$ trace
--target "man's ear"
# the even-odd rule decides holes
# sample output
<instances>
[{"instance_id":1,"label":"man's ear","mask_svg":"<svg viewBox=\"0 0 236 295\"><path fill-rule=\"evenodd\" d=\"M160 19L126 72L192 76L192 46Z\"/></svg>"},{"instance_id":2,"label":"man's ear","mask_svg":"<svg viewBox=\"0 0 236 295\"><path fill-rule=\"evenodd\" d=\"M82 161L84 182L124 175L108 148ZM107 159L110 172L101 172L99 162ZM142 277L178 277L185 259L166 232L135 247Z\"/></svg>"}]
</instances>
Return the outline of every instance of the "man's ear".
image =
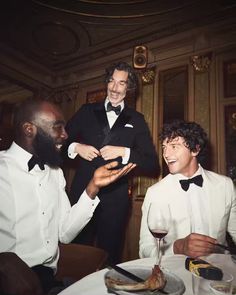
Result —
<instances>
[{"instance_id":1,"label":"man's ear","mask_svg":"<svg viewBox=\"0 0 236 295\"><path fill-rule=\"evenodd\" d=\"M195 151L192 151L192 155L196 157L199 153L200 151L200 145L196 145L196 147Z\"/></svg>"},{"instance_id":2,"label":"man's ear","mask_svg":"<svg viewBox=\"0 0 236 295\"><path fill-rule=\"evenodd\" d=\"M31 138L32 138L36 135L37 131L37 127L33 124L29 122L25 122L22 126L23 133L24 133L26 137Z\"/></svg>"}]
</instances>

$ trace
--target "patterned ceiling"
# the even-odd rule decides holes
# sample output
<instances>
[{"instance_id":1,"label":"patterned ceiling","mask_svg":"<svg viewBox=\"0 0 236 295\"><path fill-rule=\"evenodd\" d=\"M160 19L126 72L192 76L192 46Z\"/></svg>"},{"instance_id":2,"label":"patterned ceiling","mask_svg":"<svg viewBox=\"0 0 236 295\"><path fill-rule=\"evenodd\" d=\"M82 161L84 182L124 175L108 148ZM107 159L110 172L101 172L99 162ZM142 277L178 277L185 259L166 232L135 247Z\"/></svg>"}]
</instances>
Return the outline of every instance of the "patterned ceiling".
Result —
<instances>
[{"instance_id":1,"label":"patterned ceiling","mask_svg":"<svg viewBox=\"0 0 236 295\"><path fill-rule=\"evenodd\" d=\"M124 1L60 0L9 0L0 13L0 40L5 49L15 50L23 56L53 72L57 72L69 68L75 64L84 64L101 57L127 49L140 43L160 37L171 30L173 34L178 29L184 29L185 24L196 25L200 17L203 22L207 22L210 15L214 15L221 8L216 1L209 5L208 1L196 0L130 0Z\"/></svg>"},{"instance_id":2,"label":"patterned ceiling","mask_svg":"<svg viewBox=\"0 0 236 295\"><path fill-rule=\"evenodd\" d=\"M96 22L101 18L103 23L105 19L112 19L112 21L121 22L125 19L132 19L139 18L139 19L138 22L144 22L140 18L149 17L160 15L174 10L181 9L192 4L195 1L178 0L180 1L168 0L139 0L107 1L95 1L77 0L63 1L59 2L54 0L33 0L33 2L43 6L58 10L75 14L80 16L82 21L86 22L86 18L93 18L92 22Z\"/></svg>"},{"instance_id":3,"label":"patterned ceiling","mask_svg":"<svg viewBox=\"0 0 236 295\"><path fill-rule=\"evenodd\" d=\"M109 56L116 56L122 51L132 55L132 50L134 46L147 43L197 26L206 25L217 19L224 19L225 12L235 8L235 0L217 0L213 1L197 0L126 0L120 1L108 0L13 0L4 1L0 10L0 75L12 70L10 65L13 60L15 64L22 63L30 69L37 69L37 74L45 78L49 76L51 80L63 74L69 74L78 69L82 70L102 62Z\"/></svg>"}]
</instances>

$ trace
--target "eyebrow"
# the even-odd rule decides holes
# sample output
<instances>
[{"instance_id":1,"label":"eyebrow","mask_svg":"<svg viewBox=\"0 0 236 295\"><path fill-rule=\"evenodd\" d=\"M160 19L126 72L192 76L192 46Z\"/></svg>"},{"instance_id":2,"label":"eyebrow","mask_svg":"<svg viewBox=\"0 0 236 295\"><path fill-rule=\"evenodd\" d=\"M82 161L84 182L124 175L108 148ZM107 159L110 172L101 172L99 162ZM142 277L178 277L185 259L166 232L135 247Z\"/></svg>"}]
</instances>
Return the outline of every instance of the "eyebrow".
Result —
<instances>
[{"instance_id":1,"label":"eyebrow","mask_svg":"<svg viewBox=\"0 0 236 295\"><path fill-rule=\"evenodd\" d=\"M111 76L110 80L113 80L117 82L122 82L127 83L128 82L128 78L127 80L117 80L112 77Z\"/></svg>"},{"instance_id":2,"label":"eyebrow","mask_svg":"<svg viewBox=\"0 0 236 295\"><path fill-rule=\"evenodd\" d=\"M184 142L180 143L182 142L177 142L169 141L171 142L163 143L162 142L162 147L164 147L168 145L168 144L171 145L179 145L179 146L183 144L184 144Z\"/></svg>"}]
</instances>

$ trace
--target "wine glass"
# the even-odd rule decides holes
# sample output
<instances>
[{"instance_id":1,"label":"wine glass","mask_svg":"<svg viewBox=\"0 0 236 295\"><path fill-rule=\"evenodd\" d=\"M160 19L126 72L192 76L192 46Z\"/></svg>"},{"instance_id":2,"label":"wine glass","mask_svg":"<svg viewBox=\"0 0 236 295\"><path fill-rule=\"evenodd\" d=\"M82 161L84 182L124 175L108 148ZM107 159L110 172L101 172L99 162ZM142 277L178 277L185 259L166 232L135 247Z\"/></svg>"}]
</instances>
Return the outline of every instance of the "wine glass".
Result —
<instances>
[{"instance_id":1,"label":"wine glass","mask_svg":"<svg viewBox=\"0 0 236 295\"><path fill-rule=\"evenodd\" d=\"M156 202L152 202L149 206L147 218L147 222L149 230L153 236L156 240L157 244L157 262L156 264L160 266L160 261L161 257L160 252L160 245L162 240L167 234L168 233L171 222L171 216L169 204L160 204Z\"/></svg>"}]
</instances>

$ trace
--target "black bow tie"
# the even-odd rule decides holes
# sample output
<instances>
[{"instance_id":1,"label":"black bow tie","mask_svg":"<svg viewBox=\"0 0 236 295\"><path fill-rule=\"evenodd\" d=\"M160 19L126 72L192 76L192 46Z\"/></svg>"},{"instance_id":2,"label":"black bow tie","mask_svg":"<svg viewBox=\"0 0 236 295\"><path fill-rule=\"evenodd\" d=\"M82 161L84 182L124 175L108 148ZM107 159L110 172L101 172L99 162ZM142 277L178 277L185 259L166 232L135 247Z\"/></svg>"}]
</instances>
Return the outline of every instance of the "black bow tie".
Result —
<instances>
[{"instance_id":1,"label":"black bow tie","mask_svg":"<svg viewBox=\"0 0 236 295\"><path fill-rule=\"evenodd\" d=\"M43 170L45 169L44 164L39 158L34 155L33 155L28 162L28 171L31 171L37 163L39 167L42 171Z\"/></svg>"},{"instance_id":2,"label":"black bow tie","mask_svg":"<svg viewBox=\"0 0 236 295\"><path fill-rule=\"evenodd\" d=\"M180 183L183 190L187 191L189 188L190 183L193 183L201 187L202 187L203 181L202 175L198 175L190 179L183 180L179 180Z\"/></svg>"},{"instance_id":3,"label":"black bow tie","mask_svg":"<svg viewBox=\"0 0 236 295\"><path fill-rule=\"evenodd\" d=\"M111 102L108 102L107 107L107 112L112 111L113 111L117 114L115 115L119 115L121 111L121 106L119 105L116 107L112 106Z\"/></svg>"}]
</instances>

